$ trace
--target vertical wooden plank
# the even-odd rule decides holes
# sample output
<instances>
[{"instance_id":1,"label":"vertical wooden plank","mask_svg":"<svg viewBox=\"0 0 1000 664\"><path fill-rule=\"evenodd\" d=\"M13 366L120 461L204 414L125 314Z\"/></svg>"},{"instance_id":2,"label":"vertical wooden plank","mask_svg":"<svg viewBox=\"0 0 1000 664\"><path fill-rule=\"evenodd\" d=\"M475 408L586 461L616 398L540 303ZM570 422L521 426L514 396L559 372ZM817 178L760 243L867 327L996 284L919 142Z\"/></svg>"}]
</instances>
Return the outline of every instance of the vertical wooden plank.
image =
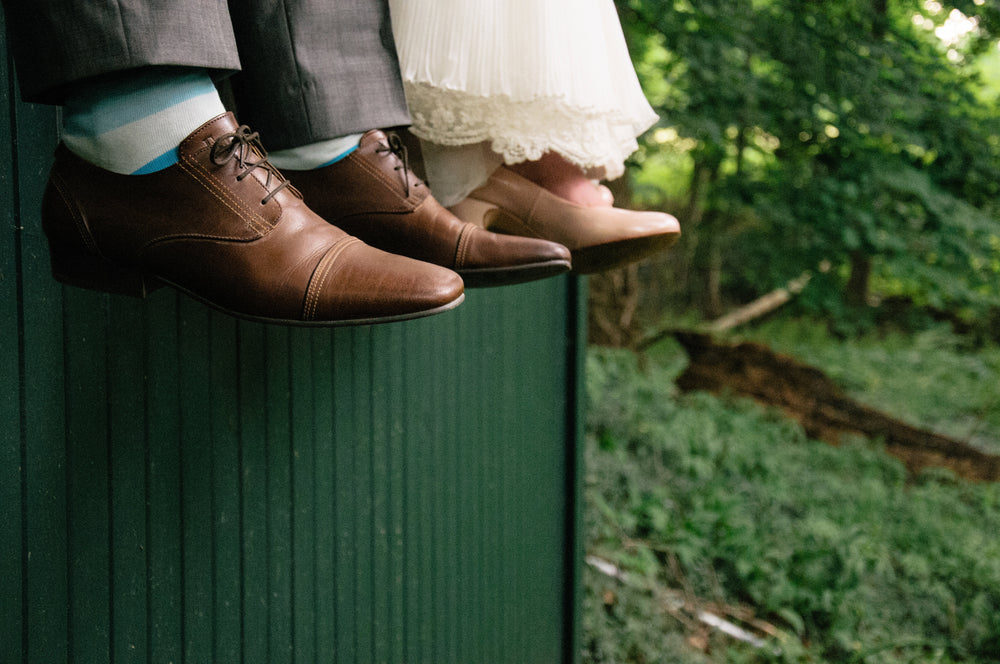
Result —
<instances>
[{"instance_id":1,"label":"vertical wooden plank","mask_svg":"<svg viewBox=\"0 0 1000 664\"><path fill-rule=\"evenodd\" d=\"M567 472L566 493L570 501L564 523L567 544L564 580L564 603L565 609L563 630L565 649L563 661L567 664L578 664L581 658L583 640L582 625L583 588L582 567L584 560L585 532L583 488L586 391L585 363L586 359L589 281L586 277L567 279L566 300L566 320L568 341L567 356L566 393L571 400L566 409Z\"/></svg>"},{"instance_id":2,"label":"vertical wooden plank","mask_svg":"<svg viewBox=\"0 0 1000 664\"><path fill-rule=\"evenodd\" d=\"M373 661L388 661L390 625L390 596L392 585L392 573L390 565L391 540L389 535L392 525L390 510L390 495L392 491L389 472L388 443L389 420L392 416L387 383L386 365L392 350L388 347L387 326L379 326L371 330L371 342L369 348L369 391L371 404L368 423L370 446L371 504L372 523L370 552L371 598L371 629L373 637L370 653Z\"/></svg>"},{"instance_id":3,"label":"vertical wooden plank","mask_svg":"<svg viewBox=\"0 0 1000 664\"><path fill-rule=\"evenodd\" d=\"M111 299L108 322L109 356L108 408L110 433L110 488L112 567L110 575L111 597L111 662L130 664L147 661L148 629L146 607L149 600L147 585L146 463L145 374L146 345L143 330L143 307L139 300L123 297Z\"/></svg>"},{"instance_id":4,"label":"vertical wooden plank","mask_svg":"<svg viewBox=\"0 0 1000 664\"><path fill-rule=\"evenodd\" d=\"M406 392L405 420L406 442L403 452L405 461L405 502L404 549L406 581L404 585L406 621L405 631L406 655L403 661L412 662L432 661L434 656L434 618L432 591L433 512L431 487L435 484L433 473L436 461L432 453L432 418L428 417L427 404L432 397L423 370L423 358L416 353L404 352L400 365ZM406 327L407 347L432 348L435 328L431 320L415 321Z\"/></svg>"},{"instance_id":5,"label":"vertical wooden plank","mask_svg":"<svg viewBox=\"0 0 1000 664\"><path fill-rule=\"evenodd\" d=\"M314 403L312 426L316 436L316 444L312 479L315 489L315 516L313 524L315 540L315 602L316 628L315 661L320 662L335 662L337 649L336 576L339 571L336 566L335 470L336 463L334 429L335 410L333 333L328 330L311 336L311 385Z\"/></svg>"},{"instance_id":6,"label":"vertical wooden plank","mask_svg":"<svg viewBox=\"0 0 1000 664\"><path fill-rule=\"evenodd\" d=\"M62 288L51 279L46 242L40 230L39 212L41 197L51 160L51 151L56 139L56 118L52 109L18 103L15 107L15 133L18 139L16 159L22 283L22 320L25 332L23 374L32 378L25 383L23 395L25 449L23 471L25 486L25 550L27 647L25 655L32 661L64 661L68 655L68 562L66 548L66 497L65 418L66 397L64 375Z\"/></svg>"},{"instance_id":7,"label":"vertical wooden plank","mask_svg":"<svg viewBox=\"0 0 1000 664\"><path fill-rule=\"evenodd\" d=\"M403 455L402 427L405 415L401 391L401 369L403 325L387 325L372 329L371 381L372 409L371 432L372 450L373 522L373 578L376 582L373 606L373 631L377 636L372 657L376 661L403 661L402 581Z\"/></svg>"},{"instance_id":8,"label":"vertical wooden plank","mask_svg":"<svg viewBox=\"0 0 1000 664\"><path fill-rule=\"evenodd\" d=\"M439 501L436 509L440 528L435 546L435 583L440 589L437 607L441 639L436 650L445 661L460 661L459 648L459 623L462 618L459 613L459 589L455 567L457 550L459 501L457 466L454 443L458 434L455 386L459 376L459 353L446 351L440 355L439 379L433 389L435 393L435 411L429 414L438 420L441 427L435 442L440 491L438 497ZM440 332L435 345L442 349L458 349L457 321L455 316L435 320ZM458 311L459 316L468 312Z\"/></svg>"},{"instance_id":9,"label":"vertical wooden plank","mask_svg":"<svg viewBox=\"0 0 1000 664\"><path fill-rule=\"evenodd\" d=\"M351 487L349 504L354 513L353 533L355 553L353 570L355 582L352 632L354 636L357 661L368 660L374 651L374 640L376 636L372 626L374 596L373 559L373 443L371 427L372 410L370 399L352 399L354 431L350 437L339 441L339 445L349 445L353 447L353 466L350 476L342 480ZM367 394L371 387L372 328L359 328L352 331L352 373L351 394Z\"/></svg>"},{"instance_id":10,"label":"vertical wooden plank","mask_svg":"<svg viewBox=\"0 0 1000 664\"><path fill-rule=\"evenodd\" d=\"M492 499L496 492L498 468L491 463L497 453L497 439L505 434L496 425L497 402L500 396L492 387L497 371L484 370L475 373L475 381L468 391L471 398L469 409L477 413L475 432L471 434L477 441L475 452L470 461L475 472L478 489L476 500L477 522L473 542L477 558L481 559L477 572L476 592L478 597L476 622L482 627L475 657L476 661L500 661L496 635L498 630L490 626L498 624L492 608L500 580L497 571L494 536L495 504ZM473 335L481 340L482 346L479 350L484 367L494 366L497 356L498 336L491 307L481 306L477 313Z\"/></svg>"},{"instance_id":11,"label":"vertical wooden plank","mask_svg":"<svg viewBox=\"0 0 1000 664\"><path fill-rule=\"evenodd\" d=\"M443 510L446 474L442 464L443 430L441 409L442 395L437 382L450 380L442 363L435 364L436 379L430 379L426 358L420 358L420 362L414 370L419 380L416 392L422 396L419 402L419 416L422 422L423 435L419 448L423 456L421 490L423 494L424 511L422 517L426 522L422 540L425 548L421 553L423 560L422 571L426 579L422 600L428 616L428 632L426 646L430 656L446 661L450 655L445 649L445 642L449 634L448 624L442 621L446 618L446 588L439 580L439 563L441 543L445 526ZM426 329L427 348L437 350L440 346L444 331L440 321L430 319L424 322Z\"/></svg>"},{"instance_id":12,"label":"vertical wooden plank","mask_svg":"<svg viewBox=\"0 0 1000 664\"><path fill-rule=\"evenodd\" d=\"M268 562L267 590L268 616L267 628L268 646L268 661L277 664L293 662L295 627L293 621L295 564L293 556L294 520L292 489L292 451L293 444L291 418L292 389L289 368L291 364L290 330L269 325L265 330L266 350L266 460L266 498Z\"/></svg>"},{"instance_id":13,"label":"vertical wooden plank","mask_svg":"<svg viewBox=\"0 0 1000 664\"><path fill-rule=\"evenodd\" d=\"M492 608L496 595L493 584L501 582L496 570L495 539L496 533L493 527L497 509L495 499L498 482L498 468L489 463L497 456L498 439L506 434L496 423L497 403L502 396L491 388L494 376L503 371L490 369L498 356L497 347L499 342L495 328L495 309L483 305L479 311L471 334L482 341L480 352L484 370L476 372L474 387L469 389L476 399L470 406L477 414L477 428L470 435L477 440L474 454L468 459L476 478L476 523L473 542L477 557L481 560L476 569L476 585L478 613L476 621L480 628L475 658L479 661L498 661L499 652L496 648L495 629L491 626L496 624L496 615Z\"/></svg>"},{"instance_id":14,"label":"vertical wooden plank","mask_svg":"<svg viewBox=\"0 0 1000 664\"><path fill-rule=\"evenodd\" d=\"M0 390L0 421L5 424L0 431L0 531L5 534L0 540L0 578L10 580L4 587L6 599L0 605L0 658L20 656L25 625L24 621L23 530L25 523L22 519L24 507L22 402L25 378L21 366L23 356L20 307L21 287L19 237L18 197L14 143L16 128L14 117L16 95L13 68L6 51L6 34L0 17L0 202L0 330L0 335L5 341L0 347L0 376L4 377L4 389Z\"/></svg>"},{"instance_id":15,"label":"vertical wooden plank","mask_svg":"<svg viewBox=\"0 0 1000 664\"><path fill-rule=\"evenodd\" d=\"M510 417L515 423L514 447L511 451L512 492L511 499L511 510L518 515L515 520L515 535L512 541L514 564L519 571L518 580L519 595L536 599L535 579L531 573L533 561L531 549L536 547L540 548L530 521L522 518L527 496L523 492L531 485L530 472L544 463L538 456L544 448L531 450L519 442L524 440L527 434L523 422L531 421L542 427L544 423L533 418L538 398L531 399L524 389L516 385L508 396L510 405L522 416L518 418ZM551 397L536 381L539 359L534 352L534 346L544 333L544 329L536 329L531 337L523 339L518 350L519 362L517 376L520 383L531 386L541 394ZM532 659L539 659L543 649L547 644L543 642L536 642L532 650L525 650L529 644L535 642L534 624L540 617L541 607L532 601L523 608L531 615L531 620L518 620L516 631L517 650L530 653ZM532 499L544 504L545 486L534 485ZM544 515L537 514L532 521L544 519ZM530 289L532 285L525 285L520 288Z\"/></svg>"},{"instance_id":16,"label":"vertical wooden plank","mask_svg":"<svg viewBox=\"0 0 1000 664\"><path fill-rule=\"evenodd\" d=\"M241 582L241 641L243 662L267 661L269 654L268 628L270 599L269 588L269 552L267 494L268 487L267 422L270 409L267 399L267 386L265 326L243 322L238 327L239 366L241 499L241 556L243 563Z\"/></svg>"},{"instance_id":17,"label":"vertical wooden plank","mask_svg":"<svg viewBox=\"0 0 1000 664\"><path fill-rule=\"evenodd\" d=\"M529 450L521 443L527 435L523 422L535 422L536 426L544 426L544 422L537 420L533 417L537 394L533 400L520 385L529 385L541 394L551 397L536 381L538 358L533 351L544 331L537 328L534 334L524 339L517 349L517 380L506 397L509 407L521 416L515 418L513 412L509 414L512 424L513 433L509 459L511 491L509 499L510 508L514 515L514 534L510 544L513 566L518 570L516 587L518 595L536 600L532 564L531 549L539 545L529 521L522 517L526 499L524 492L531 483L529 476L532 469L544 463L538 456L540 449ZM520 619L516 621L515 636L516 650L530 653L531 660L538 660L546 643L538 641L531 650L526 650L535 639L534 622L540 619L541 607L533 602L525 602L523 609L531 616L529 620ZM544 486L534 486L532 499L544 504ZM535 520L543 520L545 515L535 514ZM518 288L530 289L530 284ZM507 361L515 362L513 357Z\"/></svg>"},{"instance_id":18,"label":"vertical wooden plank","mask_svg":"<svg viewBox=\"0 0 1000 664\"><path fill-rule=\"evenodd\" d=\"M489 637L492 632L488 606L492 593L490 584L489 562L492 557L488 540L489 530L487 525L491 506L488 498L491 491L488 465L489 451L493 448L496 431L490 427L489 413L495 410L494 402L488 388L488 371L475 371L469 378L463 397L469 412L478 413L472 420L473 427L469 433L469 440L473 447L466 463L475 491L473 505L472 524L469 535L471 554L476 561L473 591L475 613L474 623L478 628L471 657L476 661L491 661ZM479 342L478 352L484 367L488 366L495 353L496 338L492 333L492 318L488 307L479 306L467 336Z\"/></svg>"},{"instance_id":19,"label":"vertical wooden plank","mask_svg":"<svg viewBox=\"0 0 1000 664\"><path fill-rule=\"evenodd\" d=\"M474 479L472 464L475 448L483 442L475 438L475 418L468 416L473 412L469 389L476 373L463 367L472 353L478 363L482 361L480 335L476 334L473 326L477 318L477 312L492 294L489 290L473 293L484 297L476 297L463 314L454 316L455 340L455 372L449 396L454 405L450 410L454 413L453 423L455 434L449 456L454 459L454 480L457 504L455 523L456 556L451 568L456 593L469 608L463 612L456 612L456 651L459 661L477 661L475 649L481 635L476 614L478 599L475 593L477 561L474 556L473 536L475 528L476 502L479 491Z\"/></svg>"},{"instance_id":20,"label":"vertical wooden plank","mask_svg":"<svg viewBox=\"0 0 1000 664\"><path fill-rule=\"evenodd\" d=\"M211 539L213 515L212 493L213 479L210 407L213 402L210 386L209 310L190 298L182 297L179 302L178 318L179 326L178 364L179 368L180 472L182 541L183 637L185 658L191 662L212 652L214 620L212 594L214 552Z\"/></svg>"},{"instance_id":21,"label":"vertical wooden plank","mask_svg":"<svg viewBox=\"0 0 1000 664\"><path fill-rule=\"evenodd\" d=\"M335 401L334 406L333 437L334 467L333 484L335 507L334 521L336 530L334 558L335 562L335 596L336 662L358 662L358 638L354 626L357 619L356 601L359 583L356 571L359 543L354 541L356 534L356 524L362 517L358 516L354 498L355 486L355 457L360 453L357 439L354 407L356 334L353 330L339 329L333 331Z\"/></svg>"},{"instance_id":22,"label":"vertical wooden plank","mask_svg":"<svg viewBox=\"0 0 1000 664\"><path fill-rule=\"evenodd\" d=\"M524 354L524 340L515 348L508 341L518 333L518 321L515 316L504 320L500 328L503 342L500 365L510 369L502 374L499 386L498 402L502 404L499 428L503 436L497 443L502 452L500 463L501 480L497 497L498 505L502 505L500 529L501 557L505 564L501 572L501 586L504 590L503 604L500 609L505 639L513 652L523 652L525 624L515 610L517 599L528 592L520 572L523 565L522 546L524 534L521 529L521 520L519 515L521 486L519 480L522 471L520 450L524 434L522 423L528 416L518 417L513 414L521 408L523 400L521 395L526 392L534 392L535 386L522 375L531 359ZM509 293L504 292L502 307L510 306ZM521 610L530 612L534 609L525 603ZM510 657L504 653L503 661Z\"/></svg>"},{"instance_id":23,"label":"vertical wooden plank","mask_svg":"<svg viewBox=\"0 0 1000 664\"><path fill-rule=\"evenodd\" d=\"M312 388L311 337L326 333L322 330L297 329L290 332L292 350L290 354L291 426L291 470L293 517L292 559L294 564L293 595L294 654L296 662L315 662L317 633L316 620L316 494L315 477L316 455L316 433L313 427L316 396Z\"/></svg>"},{"instance_id":24,"label":"vertical wooden plank","mask_svg":"<svg viewBox=\"0 0 1000 664\"><path fill-rule=\"evenodd\" d=\"M570 398L567 380L571 362L575 361L569 353L575 347L570 340L569 313L566 308L567 288L564 284L571 279L565 277L564 282L554 294L553 307L563 313L548 319L549 335L553 338L564 340L557 361L548 347L540 352L552 362L544 378L550 392L556 396L555 402L542 414L552 423L551 436L560 440L561 444L551 446L548 459L553 478L549 483L550 497L547 528L555 569L538 569L537 573L545 578L544 591L551 601L548 613L549 624L563 636L558 641L547 637L548 651L541 654L553 661L565 660L566 656L576 657L567 651L571 635L564 630L566 624L565 614L574 610L566 602L567 565L572 564L572 559L568 553L570 546L566 524L570 520L574 504L571 500L569 464L573 448L569 437L573 431L567 426L569 408L576 408L576 402Z\"/></svg>"},{"instance_id":25,"label":"vertical wooden plank","mask_svg":"<svg viewBox=\"0 0 1000 664\"><path fill-rule=\"evenodd\" d=\"M237 322L233 318L213 312L210 321L210 412L211 434L209 444L213 480L211 502L213 559L212 588L213 631L212 662L236 662L240 661L241 643L240 593L242 566L240 539L240 483L239 378L237 348Z\"/></svg>"},{"instance_id":26,"label":"vertical wooden plank","mask_svg":"<svg viewBox=\"0 0 1000 664\"><path fill-rule=\"evenodd\" d=\"M183 662L184 638L184 607L182 495L182 445L180 393L182 389L179 366L181 360L178 317L178 296L171 291L160 290L148 298L146 309L145 337L149 340L147 361L148 387L146 409L148 438L146 466L147 506L147 578L148 662Z\"/></svg>"},{"instance_id":27,"label":"vertical wooden plank","mask_svg":"<svg viewBox=\"0 0 1000 664\"><path fill-rule=\"evenodd\" d=\"M540 661L557 661L561 660L562 640L551 637L561 629L562 621L563 520L565 515L565 406L564 386L566 359L564 352L552 353L553 348L564 345L566 332L562 316L540 316L534 334L521 346L526 355L521 377L548 398L540 399L521 394L519 409L526 421L538 422L541 426L533 433L541 440L560 441L560 444L521 446L519 512L522 516L522 574L532 599L532 619L525 621L524 644L535 643L532 654ZM554 309L559 309L561 289L551 289L539 283L524 285L536 301ZM549 510L528 517L533 511L532 502L549 505ZM525 431L525 439L532 435Z\"/></svg>"},{"instance_id":28,"label":"vertical wooden plank","mask_svg":"<svg viewBox=\"0 0 1000 664\"><path fill-rule=\"evenodd\" d=\"M566 340L565 316L550 316L540 319L538 334L530 341L531 359L528 377L542 392L552 396L523 404L529 420L544 423L544 439L561 441L561 445L546 445L526 449L524 479L527 486L542 487L536 497L540 502L549 506L549 510L525 520L529 545L525 565L525 575L535 595L533 606L539 608L535 618L530 622L529 641L537 644L535 655L542 661L561 661L565 640L551 638L553 632L562 628L565 608L563 590L565 558L564 523L567 514L566 485L566 416L567 400L565 386L567 357L565 352L555 354L551 352L553 340ZM558 308L564 290L550 292L551 307ZM531 513L530 492L523 492L522 514ZM544 557L531 554L540 549L546 552ZM538 291L540 283L532 286Z\"/></svg>"},{"instance_id":29,"label":"vertical wooden plank","mask_svg":"<svg viewBox=\"0 0 1000 664\"><path fill-rule=\"evenodd\" d=\"M67 462L67 534L66 539L69 586L68 600L71 661L104 661L110 657L111 611L110 569L112 551L110 513L109 443L107 341L104 315L108 296L67 287L64 297L65 321L65 375L67 399L65 451Z\"/></svg>"},{"instance_id":30,"label":"vertical wooden plank","mask_svg":"<svg viewBox=\"0 0 1000 664\"><path fill-rule=\"evenodd\" d=\"M516 403L506 405L499 414L498 429L502 434L496 441L497 447L501 452L498 462L499 474L498 492L495 499L500 509L495 538L500 547L500 580L501 596L497 598L499 603L498 610L503 637L513 652L520 652L523 646L515 611L516 599L521 593L520 575L511 572L519 569L516 543L520 535L517 528L517 497L519 488L514 484L517 474L516 442L522 434L518 426L520 419L511 417L510 409L518 407ZM497 388L497 401L502 404L534 386L519 385L519 374L526 363L518 348L510 346L509 340L516 335L518 322L515 317L504 317L497 323L503 343L498 365L509 369L500 373Z\"/></svg>"},{"instance_id":31,"label":"vertical wooden plank","mask_svg":"<svg viewBox=\"0 0 1000 664\"><path fill-rule=\"evenodd\" d=\"M387 581L388 591L388 623L386 631L386 661L395 662L406 661L404 652L405 618L404 553L404 521L407 508L404 497L405 483L406 407L403 390L402 359L405 354L405 326L393 325L385 328L383 343L388 352L375 355L383 361L377 373L386 390L387 425L386 442L388 503L389 539L389 553Z\"/></svg>"}]
</instances>

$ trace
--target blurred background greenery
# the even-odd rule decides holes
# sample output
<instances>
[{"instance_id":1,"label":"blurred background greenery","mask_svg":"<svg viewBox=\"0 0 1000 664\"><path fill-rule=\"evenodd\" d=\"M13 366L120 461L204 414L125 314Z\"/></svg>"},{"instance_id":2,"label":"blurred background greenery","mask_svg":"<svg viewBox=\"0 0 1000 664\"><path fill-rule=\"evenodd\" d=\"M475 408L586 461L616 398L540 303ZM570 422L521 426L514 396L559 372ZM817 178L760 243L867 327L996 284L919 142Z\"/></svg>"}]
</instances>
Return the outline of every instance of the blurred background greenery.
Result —
<instances>
[{"instance_id":1,"label":"blurred background greenery","mask_svg":"<svg viewBox=\"0 0 1000 664\"><path fill-rule=\"evenodd\" d=\"M935 0L618 0L618 7L641 82L661 121L645 138L615 192L624 204L672 212L682 221L683 237L675 251L632 270L594 279L594 336L601 343L629 344L650 327L687 310L710 319L807 273L813 277L796 306L825 316L845 333L871 322L874 304L883 303L946 315L995 336L1000 332L1000 230L1000 48L1000 4L993 0L956 0L945 5Z\"/></svg>"},{"instance_id":2,"label":"blurred background greenery","mask_svg":"<svg viewBox=\"0 0 1000 664\"><path fill-rule=\"evenodd\" d=\"M849 397L917 427L956 439L987 454L1000 455L1000 4L992 0L616 0L633 59L660 123L644 136L625 177L611 185L621 205L672 212L682 221L683 238L672 251L636 266L591 278L587 446L584 662L1000 662L1000 484L971 481L942 468L909 469L886 451L885 441L846 435L838 447L812 440L798 423L779 410L730 393L680 392L676 383L689 358L665 330L698 327L797 280L806 286L777 311L715 336L721 342L752 340L824 371Z\"/></svg>"}]
</instances>

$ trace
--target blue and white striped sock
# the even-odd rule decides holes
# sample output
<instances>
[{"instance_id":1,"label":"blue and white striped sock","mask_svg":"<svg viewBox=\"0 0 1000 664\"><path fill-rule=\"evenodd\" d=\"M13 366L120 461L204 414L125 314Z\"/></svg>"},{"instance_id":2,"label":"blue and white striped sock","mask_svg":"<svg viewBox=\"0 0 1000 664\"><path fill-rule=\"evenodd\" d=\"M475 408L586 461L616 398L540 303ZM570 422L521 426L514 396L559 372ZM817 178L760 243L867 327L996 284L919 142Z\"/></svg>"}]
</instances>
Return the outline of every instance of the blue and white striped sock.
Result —
<instances>
[{"instance_id":1,"label":"blue and white striped sock","mask_svg":"<svg viewBox=\"0 0 1000 664\"><path fill-rule=\"evenodd\" d=\"M268 160L279 169L296 170L312 170L331 165L346 157L358 147L362 134L354 134L317 142L294 148L268 152Z\"/></svg>"},{"instance_id":2,"label":"blue and white striped sock","mask_svg":"<svg viewBox=\"0 0 1000 664\"><path fill-rule=\"evenodd\" d=\"M226 111L211 78L205 71L176 68L157 68L143 71L120 79L99 83L71 96L64 107L62 140L68 148L82 158L102 168L121 174L143 174L157 171L178 162L178 145L199 126Z\"/></svg>"}]
</instances>

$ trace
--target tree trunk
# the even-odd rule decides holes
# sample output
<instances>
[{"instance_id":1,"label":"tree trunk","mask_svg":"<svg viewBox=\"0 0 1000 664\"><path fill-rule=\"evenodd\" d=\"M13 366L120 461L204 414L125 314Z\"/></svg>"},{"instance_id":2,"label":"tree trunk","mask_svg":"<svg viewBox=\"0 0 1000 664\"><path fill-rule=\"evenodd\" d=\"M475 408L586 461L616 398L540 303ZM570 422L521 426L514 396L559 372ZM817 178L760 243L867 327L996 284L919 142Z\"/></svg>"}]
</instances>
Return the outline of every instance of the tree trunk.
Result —
<instances>
[{"instance_id":1,"label":"tree trunk","mask_svg":"<svg viewBox=\"0 0 1000 664\"><path fill-rule=\"evenodd\" d=\"M708 272L706 282L706 300L704 312L707 318L712 319L720 317L724 310L722 299L721 288L723 262L721 250L717 242L713 240L709 244Z\"/></svg>"},{"instance_id":2,"label":"tree trunk","mask_svg":"<svg viewBox=\"0 0 1000 664\"><path fill-rule=\"evenodd\" d=\"M851 273L846 287L845 300L850 306L862 306L867 304L868 298L870 277L872 268L871 259L858 249L851 254Z\"/></svg>"}]
</instances>

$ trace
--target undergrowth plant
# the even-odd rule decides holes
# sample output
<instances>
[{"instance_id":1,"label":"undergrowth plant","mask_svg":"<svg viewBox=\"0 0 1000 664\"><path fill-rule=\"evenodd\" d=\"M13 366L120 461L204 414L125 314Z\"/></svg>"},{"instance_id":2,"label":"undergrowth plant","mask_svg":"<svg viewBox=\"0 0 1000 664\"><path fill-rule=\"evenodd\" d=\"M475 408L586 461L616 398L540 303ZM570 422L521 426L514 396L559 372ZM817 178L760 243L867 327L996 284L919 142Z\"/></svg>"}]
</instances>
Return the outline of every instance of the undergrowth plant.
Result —
<instances>
[{"instance_id":1,"label":"undergrowth plant","mask_svg":"<svg viewBox=\"0 0 1000 664\"><path fill-rule=\"evenodd\" d=\"M641 371L636 357L625 350L591 349L587 366L589 400L585 497L588 532L583 662L602 662L997 662L1000 656L1000 491L995 485L964 483L943 470L911 476L875 442L856 440L836 448L808 439L798 426L777 413L747 401L698 393L679 395L672 385L681 365L663 353ZM740 641L717 628L720 623L743 630Z\"/></svg>"},{"instance_id":2,"label":"undergrowth plant","mask_svg":"<svg viewBox=\"0 0 1000 664\"><path fill-rule=\"evenodd\" d=\"M925 427L994 453L1000 453L1000 349L994 345L971 347L946 324L933 325L915 332L889 328L846 339L831 339L825 324L800 318L776 318L752 329L746 336L821 369L851 395L913 425Z\"/></svg>"}]
</instances>

